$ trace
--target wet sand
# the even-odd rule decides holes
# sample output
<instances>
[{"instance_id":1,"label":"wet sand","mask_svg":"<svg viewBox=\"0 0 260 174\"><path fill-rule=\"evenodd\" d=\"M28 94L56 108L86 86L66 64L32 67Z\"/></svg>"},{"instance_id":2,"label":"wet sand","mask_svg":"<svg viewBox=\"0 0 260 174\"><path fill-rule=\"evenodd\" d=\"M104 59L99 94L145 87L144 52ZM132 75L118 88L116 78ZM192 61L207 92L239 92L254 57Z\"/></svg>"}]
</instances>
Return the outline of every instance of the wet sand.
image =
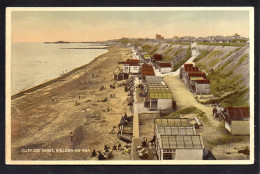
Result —
<instances>
[{"instance_id":1,"label":"wet sand","mask_svg":"<svg viewBox=\"0 0 260 174\"><path fill-rule=\"evenodd\" d=\"M103 151L105 144L111 147L119 143L123 145L127 144L117 139L118 124L125 111L131 116L130 107L126 104L127 95L123 86L113 89L109 86L114 83L113 74L119 67L118 62L128 58L123 48L117 47L110 47L106 53L98 57L90 63L80 67L58 78L16 95L12 96L11 107L11 160L92 160L98 159L90 157L92 149ZM130 154L120 151L114 151L112 160L130 160ZM24 152L29 149L54 149L49 152ZM75 152L64 152L65 149L71 149ZM107 102L101 102L105 97L109 97ZM108 133L115 127L115 134ZM73 132L73 140L70 139L70 132ZM62 152L59 153L55 150L60 148ZM105 86L105 90L100 90L101 86ZM111 99L111 94L116 96ZM108 112L108 107L113 109ZM79 105L74 104L79 101ZM79 152L74 151L79 148Z\"/></svg>"}]
</instances>

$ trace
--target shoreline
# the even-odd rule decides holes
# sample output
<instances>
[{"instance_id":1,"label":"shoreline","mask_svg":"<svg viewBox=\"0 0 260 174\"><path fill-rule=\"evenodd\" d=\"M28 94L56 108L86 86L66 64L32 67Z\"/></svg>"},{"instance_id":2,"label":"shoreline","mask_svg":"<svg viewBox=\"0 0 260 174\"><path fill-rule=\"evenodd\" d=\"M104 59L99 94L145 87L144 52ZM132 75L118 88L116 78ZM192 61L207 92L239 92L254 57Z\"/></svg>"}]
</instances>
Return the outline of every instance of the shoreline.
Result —
<instances>
[{"instance_id":1,"label":"shoreline","mask_svg":"<svg viewBox=\"0 0 260 174\"><path fill-rule=\"evenodd\" d=\"M126 103L128 97L121 82L114 82L114 73L118 68L118 63L128 57L122 47L112 46L108 48L108 52L96 57L92 61L73 70L59 77L21 92L13 96L11 103L11 111L8 119L11 123L11 127L10 132L12 140L8 142L10 149L10 156L11 160L69 160L96 160L96 158L91 158L91 150L96 150L103 149L105 144L112 147L120 142L123 146L127 144L119 140L116 133L118 130L117 125L120 121L122 116L125 112L129 115L133 114L130 107ZM83 155L77 155L74 153L23 153L21 149L91 149ZM118 151L114 153L114 160L127 160L130 158L129 153L122 154ZM70 138L69 133L73 131L73 142ZM115 88L110 87L111 83ZM113 128L114 133L110 133Z\"/></svg>"},{"instance_id":2,"label":"shoreline","mask_svg":"<svg viewBox=\"0 0 260 174\"><path fill-rule=\"evenodd\" d=\"M34 86L27 89L21 91L15 94L11 95L11 100L14 100L25 95L28 93L34 92L47 86L57 82L57 81L64 80L62 79L66 78L75 73L83 68L88 68L86 67L90 66L101 58L102 58L103 55L108 53L109 49L111 49L111 47L108 47L106 48L107 52L100 55L92 59L90 62L83 65L75 68L68 72L64 74L59 76L60 77L55 77L51 79ZM11 91L11 84L9 90Z\"/></svg>"}]
</instances>

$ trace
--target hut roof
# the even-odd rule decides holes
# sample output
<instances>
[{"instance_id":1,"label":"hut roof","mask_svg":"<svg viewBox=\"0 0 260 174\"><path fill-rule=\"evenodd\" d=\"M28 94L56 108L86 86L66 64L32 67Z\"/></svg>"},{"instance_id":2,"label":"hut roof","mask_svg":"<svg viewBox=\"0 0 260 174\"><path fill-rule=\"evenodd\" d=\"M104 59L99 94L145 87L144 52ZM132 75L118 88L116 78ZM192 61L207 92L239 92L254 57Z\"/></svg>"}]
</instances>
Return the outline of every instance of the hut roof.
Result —
<instances>
[{"instance_id":1,"label":"hut roof","mask_svg":"<svg viewBox=\"0 0 260 174\"><path fill-rule=\"evenodd\" d=\"M162 55L158 54L154 54L153 57L156 61L161 60L162 60Z\"/></svg>"},{"instance_id":2,"label":"hut roof","mask_svg":"<svg viewBox=\"0 0 260 174\"><path fill-rule=\"evenodd\" d=\"M190 80L194 81L199 80L203 80L205 78L201 77L190 77Z\"/></svg>"},{"instance_id":3,"label":"hut roof","mask_svg":"<svg viewBox=\"0 0 260 174\"><path fill-rule=\"evenodd\" d=\"M142 65L141 72L142 75L145 76L154 76L155 75L154 70L152 65L144 65L146 64Z\"/></svg>"},{"instance_id":4,"label":"hut roof","mask_svg":"<svg viewBox=\"0 0 260 174\"><path fill-rule=\"evenodd\" d=\"M189 127L158 127L158 133L161 135L195 135L195 132L193 127L191 126Z\"/></svg>"},{"instance_id":5,"label":"hut roof","mask_svg":"<svg viewBox=\"0 0 260 174\"><path fill-rule=\"evenodd\" d=\"M173 99L172 93L170 92L165 92L159 91L161 92L149 92L149 98L152 99Z\"/></svg>"},{"instance_id":6,"label":"hut roof","mask_svg":"<svg viewBox=\"0 0 260 174\"><path fill-rule=\"evenodd\" d=\"M127 59L125 63L126 64L128 64L130 66L138 66L139 64L139 59Z\"/></svg>"},{"instance_id":7,"label":"hut roof","mask_svg":"<svg viewBox=\"0 0 260 174\"><path fill-rule=\"evenodd\" d=\"M250 116L249 107L227 107L228 117L231 120L240 120L245 118L249 118Z\"/></svg>"},{"instance_id":8,"label":"hut roof","mask_svg":"<svg viewBox=\"0 0 260 174\"><path fill-rule=\"evenodd\" d=\"M167 63L166 62L162 63L159 63L159 66L162 67L171 67L172 66L171 63Z\"/></svg>"},{"instance_id":9,"label":"hut roof","mask_svg":"<svg viewBox=\"0 0 260 174\"><path fill-rule=\"evenodd\" d=\"M163 135L162 137L161 135L162 149L203 149L203 144L200 135L167 135Z\"/></svg>"},{"instance_id":10,"label":"hut roof","mask_svg":"<svg viewBox=\"0 0 260 174\"><path fill-rule=\"evenodd\" d=\"M151 77L147 77L146 80L147 84L161 84L163 81L162 77L158 76L149 76Z\"/></svg>"},{"instance_id":11,"label":"hut roof","mask_svg":"<svg viewBox=\"0 0 260 174\"><path fill-rule=\"evenodd\" d=\"M210 80L206 79L200 79L195 81L197 82L195 83L200 84L210 84Z\"/></svg>"},{"instance_id":12,"label":"hut roof","mask_svg":"<svg viewBox=\"0 0 260 174\"><path fill-rule=\"evenodd\" d=\"M166 127L171 126L178 127L182 127L191 126L190 121L189 119L185 118L174 118L176 119L170 118L158 118L156 119L155 120L155 125L159 127L163 127L162 126Z\"/></svg>"},{"instance_id":13,"label":"hut roof","mask_svg":"<svg viewBox=\"0 0 260 174\"><path fill-rule=\"evenodd\" d=\"M184 71L189 72L200 72L199 68L197 67L192 67L186 66L185 68L184 66Z\"/></svg>"},{"instance_id":14,"label":"hut roof","mask_svg":"<svg viewBox=\"0 0 260 174\"><path fill-rule=\"evenodd\" d=\"M189 68L193 67L193 64L191 63L185 63L184 66L184 70L185 68Z\"/></svg>"},{"instance_id":15,"label":"hut roof","mask_svg":"<svg viewBox=\"0 0 260 174\"><path fill-rule=\"evenodd\" d=\"M192 77L204 77L202 78L206 79L206 73L204 72L188 72L188 76L189 78Z\"/></svg>"}]
</instances>

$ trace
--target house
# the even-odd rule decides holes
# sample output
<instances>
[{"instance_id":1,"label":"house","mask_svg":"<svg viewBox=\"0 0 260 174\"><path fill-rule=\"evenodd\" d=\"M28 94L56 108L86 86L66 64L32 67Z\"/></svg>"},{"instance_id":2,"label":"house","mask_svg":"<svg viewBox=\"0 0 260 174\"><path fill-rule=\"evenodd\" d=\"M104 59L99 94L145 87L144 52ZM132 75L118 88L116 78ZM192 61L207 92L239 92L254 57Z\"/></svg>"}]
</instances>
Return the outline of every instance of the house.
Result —
<instances>
[{"instance_id":1,"label":"house","mask_svg":"<svg viewBox=\"0 0 260 174\"><path fill-rule=\"evenodd\" d=\"M153 61L161 61L162 59L162 55L160 54L154 54L152 58Z\"/></svg>"},{"instance_id":2,"label":"house","mask_svg":"<svg viewBox=\"0 0 260 174\"><path fill-rule=\"evenodd\" d=\"M174 103L172 94L170 90L167 86L163 85L149 85L148 88L148 94L149 106L150 110L158 110L167 111L171 111L175 109L173 106L175 106Z\"/></svg>"},{"instance_id":3,"label":"house","mask_svg":"<svg viewBox=\"0 0 260 174\"><path fill-rule=\"evenodd\" d=\"M202 79L198 80L195 80L195 89L194 93L199 94L210 94L210 80L206 79Z\"/></svg>"},{"instance_id":4,"label":"house","mask_svg":"<svg viewBox=\"0 0 260 174\"><path fill-rule=\"evenodd\" d=\"M190 123L190 119L161 119L159 118L154 120L155 128L155 143L157 155L159 160L203 160L203 151L204 147L202 139L200 135L196 135L195 129Z\"/></svg>"},{"instance_id":5,"label":"house","mask_svg":"<svg viewBox=\"0 0 260 174\"><path fill-rule=\"evenodd\" d=\"M159 63L159 72L163 74L164 73L168 73L172 71L172 65L169 61L168 63L166 62L161 62L163 63Z\"/></svg>"},{"instance_id":6,"label":"house","mask_svg":"<svg viewBox=\"0 0 260 174\"><path fill-rule=\"evenodd\" d=\"M249 135L250 131L250 127L249 123L250 119L250 114L249 107L228 107L226 108L225 123L225 127L227 131L234 135Z\"/></svg>"},{"instance_id":7,"label":"house","mask_svg":"<svg viewBox=\"0 0 260 174\"><path fill-rule=\"evenodd\" d=\"M139 61L139 59L127 59L125 62L125 64L123 64L123 73L134 74L138 74L140 70Z\"/></svg>"},{"instance_id":8,"label":"house","mask_svg":"<svg viewBox=\"0 0 260 174\"><path fill-rule=\"evenodd\" d=\"M195 81L197 80L201 80L206 79L206 73L204 72L199 71L195 71L191 70L193 71L188 71L185 73L184 74L184 81L188 86L190 88L192 92L195 92Z\"/></svg>"},{"instance_id":9,"label":"house","mask_svg":"<svg viewBox=\"0 0 260 174\"><path fill-rule=\"evenodd\" d=\"M152 65L143 64L141 68L141 75L144 80L146 76L155 76L155 73Z\"/></svg>"},{"instance_id":10,"label":"house","mask_svg":"<svg viewBox=\"0 0 260 174\"><path fill-rule=\"evenodd\" d=\"M184 64L184 66L180 68L180 72L179 74L180 78L184 81L185 85L186 83L190 89L193 93L200 94L210 94L210 80L207 79L206 74L205 72L200 71L198 67L193 67L193 64L189 63L190 64Z\"/></svg>"}]
</instances>

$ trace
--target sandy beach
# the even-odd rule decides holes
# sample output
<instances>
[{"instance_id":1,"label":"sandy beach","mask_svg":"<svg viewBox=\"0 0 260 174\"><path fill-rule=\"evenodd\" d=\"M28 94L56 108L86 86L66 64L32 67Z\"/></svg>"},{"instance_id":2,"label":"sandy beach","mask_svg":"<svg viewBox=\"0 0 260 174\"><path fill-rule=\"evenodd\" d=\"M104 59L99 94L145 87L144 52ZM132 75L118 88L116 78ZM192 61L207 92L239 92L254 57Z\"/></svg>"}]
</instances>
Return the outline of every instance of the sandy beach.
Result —
<instances>
[{"instance_id":1,"label":"sandy beach","mask_svg":"<svg viewBox=\"0 0 260 174\"><path fill-rule=\"evenodd\" d=\"M126 144L117 138L118 124L125 111L129 115L131 115L131 108L126 104L127 95L123 86L119 87L117 83L115 89L110 88L110 85L116 83L113 79L113 73L117 70L119 66L118 62L128 58L124 48L116 47L110 47L106 53L96 58L88 64L75 69L60 77L26 91L19 93L12 97L11 106L11 156L12 160L91 160L89 159L97 160L97 158L90 158L93 149L103 151L105 143L111 148L120 142L123 146ZM130 154L123 151L113 151L113 160L130 160ZM27 149L46 149L36 152L28 152ZM116 126L114 134L108 133ZM72 149L74 152L65 152L65 149ZM100 102L107 97L108 102ZM72 142L70 136L71 131L73 134ZM104 86L104 90L99 89ZM80 149L76 153L75 149ZM60 148L60 152L56 151Z\"/></svg>"}]
</instances>

